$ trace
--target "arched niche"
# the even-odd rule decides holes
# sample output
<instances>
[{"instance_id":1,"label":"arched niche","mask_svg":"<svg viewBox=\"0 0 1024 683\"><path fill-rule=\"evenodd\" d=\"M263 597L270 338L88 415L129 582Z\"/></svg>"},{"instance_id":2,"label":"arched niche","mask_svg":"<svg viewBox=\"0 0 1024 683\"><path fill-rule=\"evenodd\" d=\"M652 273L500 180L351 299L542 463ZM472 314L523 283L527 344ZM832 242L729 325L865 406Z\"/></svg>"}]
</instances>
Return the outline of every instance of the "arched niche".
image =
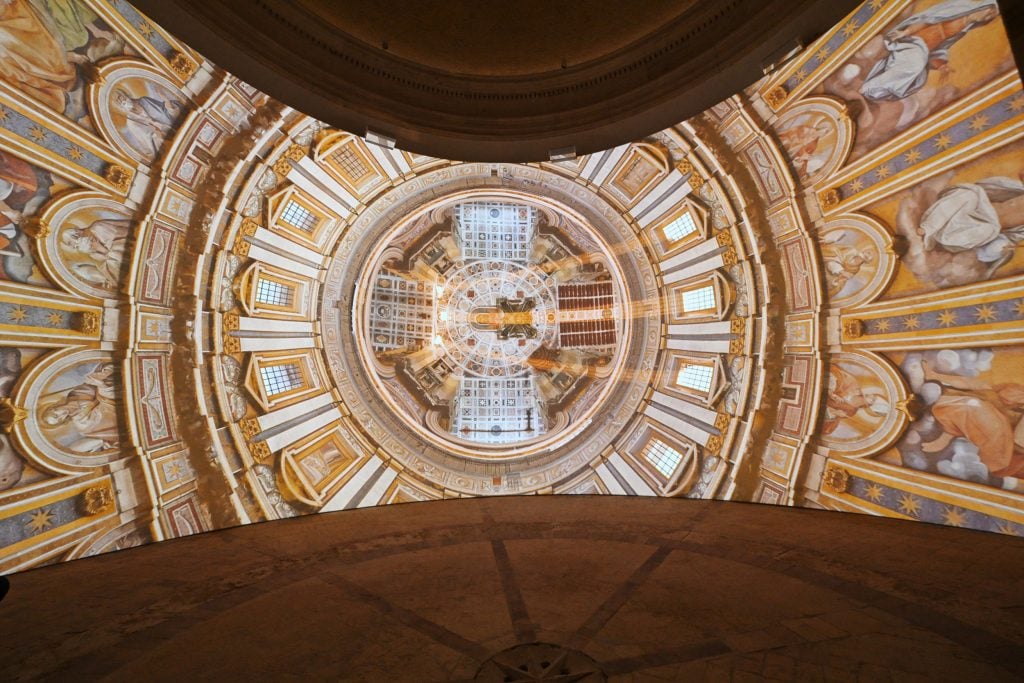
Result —
<instances>
[{"instance_id":1,"label":"arched niche","mask_svg":"<svg viewBox=\"0 0 1024 683\"><path fill-rule=\"evenodd\" d=\"M49 204L40 217L41 228L37 237L38 254L41 267L52 280L70 292L91 298L116 298L125 279L126 259L130 258L129 243L136 230L132 214L122 203L101 193L89 191L74 191L61 196Z\"/></svg>"},{"instance_id":2,"label":"arched niche","mask_svg":"<svg viewBox=\"0 0 1024 683\"><path fill-rule=\"evenodd\" d=\"M111 145L142 165L151 167L160 157L164 142L172 136L185 115L189 106L188 99L178 86L151 65L131 58L115 58L104 63L99 69L98 79L88 89L89 109L96 129Z\"/></svg>"},{"instance_id":3,"label":"arched niche","mask_svg":"<svg viewBox=\"0 0 1024 683\"><path fill-rule=\"evenodd\" d=\"M124 423L120 374L123 370L110 353L96 349L71 348L54 352L37 361L20 377L12 395L13 404L26 410L26 416L13 427L12 438L17 447L33 465L57 474L76 474L88 471L124 457L128 444Z\"/></svg>"},{"instance_id":4,"label":"arched niche","mask_svg":"<svg viewBox=\"0 0 1024 683\"><path fill-rule=\"evenodd\" d=\"M879 220L864 214L855 213L840 216L827 222L818 234L823 276L830 305L834 308L849 308L871 302L881 295L891 281L897 267L897 259L893 251L893 238Z\"/></svg>"},{"instance_id":5,"label":"arched niche","mask_svg":"<svg viewBox=\"0 0 1024 683\"><path fill-rule=\"evenodd\" d=\"M822 444L833 453L853 457L862 457L878 453L893 443L903 432L909 421L906 408L909 394L903 379L898 370L881 357L869 352L839 352L831 356L827 369L822 422L820 430Z\"/></svg>"},{"instance_id":6,"label":"arched niche","mask_svg":"<svg viewBox=\"0 0 1024 683\"><path fill-rule=\"evenodd\" d=\"M777 119L773 127L781 149L796 177L804 187L815 185L831 175L840 168L849 156L854 140L854 127L844 103L832 97L816 96L803 99Z\"/></svg>"}]
</instances>

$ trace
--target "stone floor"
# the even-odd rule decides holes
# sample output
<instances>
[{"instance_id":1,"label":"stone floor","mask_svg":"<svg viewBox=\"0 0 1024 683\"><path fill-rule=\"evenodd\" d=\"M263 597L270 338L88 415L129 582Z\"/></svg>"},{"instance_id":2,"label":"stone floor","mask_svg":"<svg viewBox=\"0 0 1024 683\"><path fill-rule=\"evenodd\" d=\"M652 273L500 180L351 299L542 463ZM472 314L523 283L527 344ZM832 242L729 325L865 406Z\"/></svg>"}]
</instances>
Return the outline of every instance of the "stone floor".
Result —
<instances>
[{"instance_id":1,"label":"stone floor","mask_svg":"<svg viewBox=\"0 0 1024 683\"><path fill-rule=\"evenodd\" d=\"M347 511L227 530L17 574L0 609L0 680L278 680L427 681L472 680L491 655L521 643L544 642L567 648L596 663L612 681L675 680L1008 681L1024 679L1024 543L1020 539L910 522L769 506L666 499L566 496L454 500Z\"/></svg>"}]
</instances>

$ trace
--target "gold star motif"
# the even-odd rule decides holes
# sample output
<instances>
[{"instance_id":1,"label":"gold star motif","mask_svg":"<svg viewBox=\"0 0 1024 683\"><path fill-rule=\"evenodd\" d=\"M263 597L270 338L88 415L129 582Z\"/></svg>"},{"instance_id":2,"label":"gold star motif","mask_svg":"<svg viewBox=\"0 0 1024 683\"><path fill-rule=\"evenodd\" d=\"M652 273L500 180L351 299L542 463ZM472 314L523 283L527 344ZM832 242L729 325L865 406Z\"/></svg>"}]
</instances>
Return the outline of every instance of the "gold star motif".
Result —
<instances>
[{"instance_id":1,"label":"gold star motif","mask_svg":"<svg viewBox=\"0 0 1024 683\"><path fill-rule=\"evenodd\" d=\"M147 38L151 37L153 33L153 28L146 22L141 22L138 27L138 30L141 35Z\"/></svg>"},{"instance_id":2,"label":"gold star motif","mask_svg":"<svg viewBox=\"0 0 1024 683\"><path fill-rule=\"evenodd\" d=\"M868 485L865 494L870 500L874 502L878 502L882 499L883 495L883 489L878 485L873 483Z\"/></svg>"},{"instance_id":3,"label":"gold star motif","mask_svg":"<svg viewBox=\"0 0 1024 683\"><path fill-rule=\"evenodd\" d=\"M1007 107L1013 112L1018 113L1024 110L1024 95L1018 95L1008 102L1007 103Z\"/></svg>"},{"instance_id":4,"label":"gold star motif","mask_svg":"<svg viewBox=\"0 0 1024 683\"><path fill-rule=\"evenodd\" d=\"M73 160L77 161L82 159L84 156L84 152L78 147L73 145L67 148L67 156Z\"/></svg>"},{"instance_id":5,"label":"gold star motif","mask_svg":"<svg viewBox=\"0 0 1024 683\"><path fill-rule=\"evenodd\" d=\"M47 132L39 126L33 126L29 131L29 136L36 140L38 142L40 142L46 138Z\"/></svg>"},{"instance_id":6,"label":"gold star motif","mask_svg":"<svg viewBox=\"0 0 1024 683\"><path fill-rule=\"evenodd\" d=\"M800 82L807 78L808 74L803 67L794 74L794 78L799 82Z\"/></svg>"},{"instance_id":7,"label":"gold star motif","mask_svg":"<svg viewBox=\"0 0 1024 683\"><path fill-rule=\"evenodd\" d=\"M817 59L821 62L824 62L830 54L831 52L827 45L820 48L816 54Z\"/></svg>"},{"instance_id":8,"label":"gold star motif","mask_svg":"<svg viewBox=\"0 0 1024 683\"><path fill-rule=\"evenodd\" d=\"M860 28L859 23L855 21L851 21L844 26L842 31L845 37L850 37L854 33Z\"/></svg>"},{"instance_id":9,"label":"gold star motif","mask_svg":"<svg viewBox=\"0 0 1024 683\"><path fill-rule=\"evenodd\" d=\"M877 10L883 5L885 0L872 0L869 4L872 10Z\"/></svg>"},{"instance_id":10,"label":"gold star motif","mask_svg":"<svg viewBox=\"0 0 1024 683\"><path fill-rule=\"evenodd\" d=\"M992 307L986 304L975 309L975 315L979 322L989 322L996 319L997 317L996 313Z\"/></svg>"},{"instance_id":11,"label":"gold star motif","mask_svg":"<svg viewBox=\"0 0 1024 683\"><path fill-rule=\"evenodd\" d=\"M879 180L883 180L891 175L891 171L887 165L883 165L876 169L876 174Z\"/></svg>"},{"instance_id":12,"label":"gold star motif","mask_svg":"<svg viewBox=\"0 0 1024 683\"><path fill-rule=\"evenodd\" d=\"M943 150L950 146L952 143L952 141L948 134L942 133L935 139L934 144L938 149Z\"/></svg>"},{"instance_id":13,"label":"gold star motif","mask_svg":"<svg viewBox=\"0 0 1024 683\"><path fill-rule=\"evenodd\" d=\"M937 319L940 324L947 327L955 324L957 319L955 312L946 310L942 312L937 315Z\"/></svg>"},{"instance_id":14,"label":"gold star motif","mask_svg":"<svg viewBox=\"0 0 1024 683\"><path fill-rule=\"evenodd\" d=\"M911 165L916 163L920 159L922 155L920 151L916 149L912 149L905 154L905 159L907 163Z\"/></svg>"},{"instance_id":15,"label":"gold star motif","mask_svg":"<svg viewBox=\"0 0 1024 683\"><path fill-rule=\"evenodd\" d=\"M910 516L918 516L920 509L920 502L911 494L904 494L900 499L898 506L901 512Z\"/></svg>"},{"instance_id":16,"label":"gold star motif","mask_svg":"<svg viewBox=\"0 0 1024 683\"><path fill-rule=\"evenodd\" d=\"M63 322L63 318L61 314L57 312L53 312L47 315L47 319L48 323L54 326L59 325Z\"/></svg>"},{"instance_id":17,"label":"gold star motif","mask_svg":"<svg viewBox=\"0 0 1024 683\"><path fill-rule=\"evenodd\" d=\"M919 318L915 315L911 315L906 317L904 321L904 325L907 330L915 330L919 328L920 324Z\"/></svg>"},{"instance_id":18,"label":"gold star motif","mask_svg":"<svg viewBox=\"0 0 1024 683\"><path fill-rule=\"evenodd\" d=\"M0 107L0 121L5 121L8 119L9 115L6 109L7 108Z\"/></svg>"},{"instance_id":19,"label":"gold star motif","mask_svg":"<svg viewBox=\"0 0 1024 683\"><path fill-rule=\"evenodd\" d=\"M16 306L10 310L8 316L12 321L19 322L23 320L27 317L27 312L20 306Z\"/></svg>"},{"instance_id":20,"label":"gold star motif","mask_svg":"<svg viewBox=\"0 0 1024 683\"><path fill-rule=\"evenodd\" d=\"M890 323L889 319L881 319L874 322L876 332L881 333L887 333L890 329Z\"/></svg>"},{"instance_id":21,"label":"gold star motif","mask_svg":"<svg viewBox=\"0 0 1024 683\"><path fill-rule=\"evenodd\" d=\"M1022 299L1017 301L1014 305L1014 311L1017 316L1024 316L1024 299Z\"/></svg>"},{"instance_id":22,"label":"gold star motif","mask_svg":"<svg viewBox=\"0 0 1024 683\"><path fill-rule=\"evenodd\" d=\"M989 119L985 114L980 114L970 120L969 127L972 131L977 132L987 127L989 123Z\"/></svg>"},{"instance_id":23,"label":"gold star motif","mask_svg":"<svg viewBox=\"0 0 1024 683\"><path fill-rule=\"evenodd\" d=\"M43 507L30 514L30 518L25 527L31 533L38 533L52 526L54 515L48 510Z\"/></svg>"},{"instance_id":24,"label":"gold star motif","mask_svg":"<svg viewBox=\"0 0 1024 683\"><path fill-rule=\"evenodd\" d=\"M944 519L944 523L951 526L960 527L964 526L966 520L963 512L956 508L950 507L945 510L943 514Z\"/></svg>"},{"instance_id":25,"label":"gold star motif","mask_svg":"<svg viewBox=\"0 0 1024 683\"><path fill-rule=\"evenodd\" d=\"M850 187L851 192L856 193L863 189L863 182L859 177L851 182Z\"/></svg>"}]
</instances>

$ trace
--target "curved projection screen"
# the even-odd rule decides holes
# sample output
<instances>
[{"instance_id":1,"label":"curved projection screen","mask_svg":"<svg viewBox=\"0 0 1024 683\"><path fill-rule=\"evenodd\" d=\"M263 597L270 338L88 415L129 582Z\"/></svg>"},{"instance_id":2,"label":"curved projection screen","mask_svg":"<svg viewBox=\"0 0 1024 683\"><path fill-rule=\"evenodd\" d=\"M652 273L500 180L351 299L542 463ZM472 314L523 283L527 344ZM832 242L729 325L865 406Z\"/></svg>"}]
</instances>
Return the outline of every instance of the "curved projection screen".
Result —
<instances>
[{"instance_id":1,"label":"curved projection screen","mask_svg":"<svg viewBox=\"0 0 1024 683\"><path fill-rule=\"evenodd\" d=\"M1024 524L1024 94L996 3L991 0L871 0L771 75L693 119L600 153L548 164L468 163L425 157L370 143L276 102L207 61L123 2L11 0L0 11L0 572L4 573L229 526L357 507L466 496L561 494L678 496L824 508L1022 535Z\"/></svg>"}]
</instances>

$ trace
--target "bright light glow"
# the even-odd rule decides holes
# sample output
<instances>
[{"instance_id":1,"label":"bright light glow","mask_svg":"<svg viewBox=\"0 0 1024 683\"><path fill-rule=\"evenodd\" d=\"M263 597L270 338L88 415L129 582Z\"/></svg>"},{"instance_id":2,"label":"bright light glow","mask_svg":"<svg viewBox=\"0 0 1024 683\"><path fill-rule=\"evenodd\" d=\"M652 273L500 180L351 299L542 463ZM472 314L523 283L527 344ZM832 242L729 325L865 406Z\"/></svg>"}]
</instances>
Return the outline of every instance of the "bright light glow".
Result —
<instances>
[{"instance_id":1,"label":"bright light glow","mask_svg":"<svg viewBox=\"0 0 1024 683\"><path fill-rule=\"evenodd\" d=\"M434 339L433 341L434 345L440 346L442 344L443 340L441 335L435 335Z\"/></svg>"}]
</instances>

